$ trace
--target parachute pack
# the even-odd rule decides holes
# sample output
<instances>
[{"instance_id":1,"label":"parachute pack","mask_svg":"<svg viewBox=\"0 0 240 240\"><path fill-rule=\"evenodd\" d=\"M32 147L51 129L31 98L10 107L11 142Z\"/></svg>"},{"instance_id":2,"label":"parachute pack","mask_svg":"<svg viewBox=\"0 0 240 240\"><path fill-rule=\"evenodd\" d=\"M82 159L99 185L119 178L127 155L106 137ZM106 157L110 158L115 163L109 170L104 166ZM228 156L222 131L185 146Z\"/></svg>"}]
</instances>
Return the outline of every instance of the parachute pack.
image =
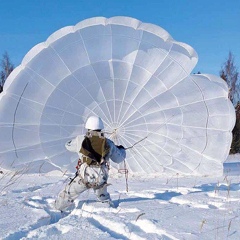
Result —
<instances>
[{"instance_id":1,"label":"parachute pack","mask_svg":"<svg viewBox=\"0 0 240 240\"><path fill-rule=\"evenodd\" d=\"M109 146L108 148L106 141L106 138L102 136L101 135L99 132L91 131L91 133L86 136L85 137L82 143L82 148L81 146L80 153L84 154L83 159L84 162L87 162L88 165L93 164L94 164L94 161L100 164L101 163L104 161L104 157L108 154L109 150Z\"/></svg>"}]
</instances>

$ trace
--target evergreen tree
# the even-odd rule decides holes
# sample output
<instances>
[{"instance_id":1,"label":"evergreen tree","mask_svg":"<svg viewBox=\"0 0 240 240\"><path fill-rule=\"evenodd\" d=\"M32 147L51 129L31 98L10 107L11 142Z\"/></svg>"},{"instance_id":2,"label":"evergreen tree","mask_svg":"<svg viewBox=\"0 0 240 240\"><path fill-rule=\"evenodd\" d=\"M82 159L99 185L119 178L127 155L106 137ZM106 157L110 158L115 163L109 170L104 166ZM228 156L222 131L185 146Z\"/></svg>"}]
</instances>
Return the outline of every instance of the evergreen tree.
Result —
<instances>
[{"instance_id":1,"label":"evergreen tree","mask_svg":"<svg viewBox=\"0 0 240 240\"><path fill-rule=\"evenodd\" d=\"M2 92L3 88L3 86L7 78L13 70L14 69L14 65L11 62L9 56L7 52L6 51L3 55L1 62L0 80L0 92Z\"/></svg>"},{"instance_id":2,"label":"evergreen tree","mask_svg":"<svg viewBox=\"0 0 240 240\"><path fill-rule=\"evenodd\" d=\"M233 133L233 137L230 153L232 154L239 153L240 151L240 102L238 102L235 108L236 114L236 123L232 132Z\"/></svg>"},{"instance_id":3,"label":"evergreen tree","mask_svg":"<svg viewBox=\"0 0 240 240\"><path fill-rule=\"evenodd\" d=\"M238 77L239 79L239 73L235 64L233 53L229 52L228 58L224 64L223 65L220 72L220 77L226 81L229 87L229 98L232 102L235 107L236 117L236 123L232 132L233 136L231 148L230 153L232 154L239 153L240 151L240 104L239 100L240 95L239 82Z\"/></svg>"}]
</instances>

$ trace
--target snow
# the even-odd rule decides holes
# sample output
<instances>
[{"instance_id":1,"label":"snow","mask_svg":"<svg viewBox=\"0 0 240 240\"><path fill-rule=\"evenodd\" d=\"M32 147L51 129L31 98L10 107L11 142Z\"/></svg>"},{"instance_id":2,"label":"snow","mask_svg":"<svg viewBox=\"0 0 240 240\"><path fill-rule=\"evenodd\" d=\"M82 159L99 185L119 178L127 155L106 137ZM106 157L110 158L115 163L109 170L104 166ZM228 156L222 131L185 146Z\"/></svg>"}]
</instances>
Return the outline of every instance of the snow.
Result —
<instances>
[{"instance_id":1,"label":"snow","mask_svg":"<svg viewBox=\"0 0 240 240\"><path fill-rule=\"evenodd\" d=\"M0 233L1 239L105 239L188 239L192 240L199 239L240 239L240 159L239 154L228 158L224 165L224 174L220 177L196 177L173 175L168 177L164 176L128 176L128 193L126 189L125 174L113 174L109 180L109 189L115 208L110 207L105 203L96 202L94 194L92 190L85 192L75 201L75 205L70 211L63 213L53 210L52 204L57 194L68 181L68 176L64 175L57 171L46 174L21 174L3 170L3 174L0 174Z\"/></svg>"}]
</instances>

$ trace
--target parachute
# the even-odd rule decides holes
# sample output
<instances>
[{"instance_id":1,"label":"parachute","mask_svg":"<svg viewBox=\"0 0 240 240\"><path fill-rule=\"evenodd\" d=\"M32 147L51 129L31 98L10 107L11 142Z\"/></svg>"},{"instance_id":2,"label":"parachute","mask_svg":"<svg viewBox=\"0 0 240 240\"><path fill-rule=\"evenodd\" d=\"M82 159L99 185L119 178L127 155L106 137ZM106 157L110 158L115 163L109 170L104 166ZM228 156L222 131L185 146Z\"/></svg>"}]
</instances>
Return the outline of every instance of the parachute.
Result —
<instances>
[{"instance_id":1,"label":"parachute","mask_svg":"<svg viewBox=\"0 0 240 240\"><path fill-rule=\"evenodd\" d=\"M173 173L197 175L222 175L223 163L228 155L232 138L231 131L235 123L235 112L232 104L228 99L228 88L226 83L217 76L205 74L190 74L199 59L195 50L187 44L175 41L165 30L158 26L127 17L114 17L110 18L98 17L84 20L73 26L64 27L51 35L46 41L35 46L27 53L22 62L11 74L5 84L3 92L0 96L0 167L10 169L20 169L25 168L33 172L48 172L56 169L74 171L78 155L65 150L65 143L79 135L83 136L85 132L84 125L87 118L93 115L102 117L105 127L105 134L116 143L127 148L126 166L131 173ZM111 165L119 169L124 166Z\"/></svg>"}]
</instances>

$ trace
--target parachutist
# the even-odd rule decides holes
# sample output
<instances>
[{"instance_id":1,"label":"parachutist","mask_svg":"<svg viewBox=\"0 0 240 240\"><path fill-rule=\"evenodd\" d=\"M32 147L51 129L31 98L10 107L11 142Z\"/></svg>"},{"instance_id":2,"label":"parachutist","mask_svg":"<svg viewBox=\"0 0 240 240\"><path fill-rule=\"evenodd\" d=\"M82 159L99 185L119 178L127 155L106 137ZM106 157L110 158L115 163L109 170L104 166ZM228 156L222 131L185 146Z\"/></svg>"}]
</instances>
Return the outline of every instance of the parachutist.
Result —
<instances>
[{"instance_id":1,"label":"parachutist","mask_svg":"<svg viewBox=\"0 0 240 240\"><path fill-rule=\"evenodd\" d=\"M118 146L113 143L110 139L105 138L102 131L104 127L102 120L99 117L93 116L89 117L85 125L87 132L83 141L82 141L80 149L77 146L76 141L78 141L78 138L67 142L65 146L70 151L80 152L80 158L77 165L77 171L75 175L65 187L59 194L55 202L55 208L61 211L69 207L78 196L80 194L89 188L93 189L99 201L104 202L106 201L111 202L110 195L107 190L108 183L107 185L109 166L109 159L116 163L120 163L124 161L126 156L125 148L122 145Z\"/></svg>"}]
</instances>

